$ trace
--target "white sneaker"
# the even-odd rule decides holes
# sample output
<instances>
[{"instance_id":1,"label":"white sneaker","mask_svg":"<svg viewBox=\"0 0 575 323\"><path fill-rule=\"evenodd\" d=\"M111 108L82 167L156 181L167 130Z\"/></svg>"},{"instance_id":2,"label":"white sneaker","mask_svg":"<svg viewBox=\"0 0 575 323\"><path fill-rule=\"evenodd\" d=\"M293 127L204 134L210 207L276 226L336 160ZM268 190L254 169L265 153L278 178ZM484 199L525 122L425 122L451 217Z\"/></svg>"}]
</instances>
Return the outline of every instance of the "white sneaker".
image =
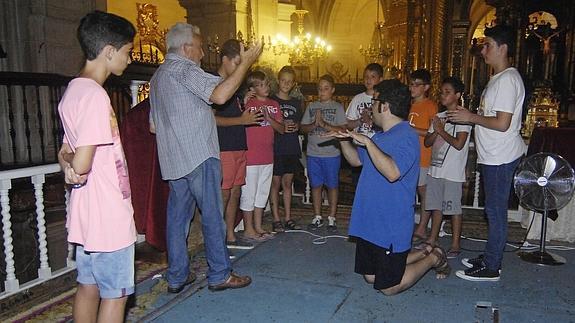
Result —
<instances>
[{"instance_id":1,"label":"white sneaker","mask_svg":"<svg viewBox=\"0 0 575 323\"><path fill-rule=\"evenodd\" d=\"M328 223L327 230L331 232L333 232L337 231L336 220L336 218L331 216L328 216Z\"/></svg>"},{"instance_id":2,"label":"white sneaker","mask_svg":"<svg viewBox=\"0 0 575 323\"><path fill-rule=\"evenodd\" d=\"M316 230L324 225L324 223L323 218L319 215L315 215L315 216L312 221L311 224L308 225L308 228L312 230Z\"/></svg>"}]
</instances>

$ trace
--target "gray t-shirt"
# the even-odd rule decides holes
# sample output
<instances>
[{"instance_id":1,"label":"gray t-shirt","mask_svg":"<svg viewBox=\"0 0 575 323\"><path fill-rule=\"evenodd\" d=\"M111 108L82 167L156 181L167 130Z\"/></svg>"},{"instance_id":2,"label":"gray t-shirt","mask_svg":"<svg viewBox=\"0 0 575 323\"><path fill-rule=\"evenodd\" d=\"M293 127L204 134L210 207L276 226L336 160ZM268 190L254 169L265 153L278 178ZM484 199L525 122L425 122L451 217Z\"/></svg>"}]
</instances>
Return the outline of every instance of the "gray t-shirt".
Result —
<instances>
[{"instance_id":1,"label":"gray t-shirt","mask_svg":"<svg viewBox=\"0 0 575 323\"><path fill-rule=\"evenodd\" d=\"M336 101L320 102L315 101L309 104L302 118L301 124L311 124L315 122L315 114L317 110L321 110L321 113L324 120L331 125L338 126L346 125L346 118L344 109L342 105ZM340 151L337 145L338 140L335 138L323 138L319 136L327 132L324 128L318 127L311 131L308 135L307 149L306 152L308 156L321 157L335 157L340 155Z\"/></svg>"}]
</instances>

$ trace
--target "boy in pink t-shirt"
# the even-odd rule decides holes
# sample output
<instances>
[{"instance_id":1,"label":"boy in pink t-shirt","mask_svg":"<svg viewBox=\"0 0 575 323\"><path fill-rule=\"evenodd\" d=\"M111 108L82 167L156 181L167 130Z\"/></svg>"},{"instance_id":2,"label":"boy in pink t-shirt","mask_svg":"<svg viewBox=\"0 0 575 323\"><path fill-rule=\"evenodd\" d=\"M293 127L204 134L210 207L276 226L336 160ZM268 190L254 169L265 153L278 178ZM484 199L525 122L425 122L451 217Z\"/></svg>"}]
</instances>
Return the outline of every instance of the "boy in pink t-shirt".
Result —
<instances>
[{"instance_id":1,"label":"boy in pink t-shirt","mask_svg":"<svg viewBox=\"0 0 575 323\"><path fill-rule=\"evenodd\" d=\"M129 63L135 29L131 23L122 17L98 11L86 15L80 22L77 35L87 62L78 77L70 82L61 100L58 108L65 133L63 144L58 155L60 164L65 173L66 182L73 185L67 217L68 241L76 246L77 279L79 283L74 302L73 316L75 322L123 322L126 297L134 292L134 246L136 235L127 169L115 115L108 96L102 85L110 74L121 75Z\"/></svg>"},{"instance_id":2,"label":"boy in pink t-shirt","mask_svg":"<svg viewBox=\"0 0 575 323\"><path fill-rule=\"evenodd\" d=\"M264 119L259 125L246 127L247 144L248 148L246 156L247 161L245 185L241 188L240 208L243 212L245 225L244 238L255 242L267 240L273 236L269 233L262 229L262 217L270 191L273 172L273 158L274 130L282 134L284 130L283 120L279 105L276 101L269 98L269 85L266 75L260 71L254 71L247 76L247 84L255 96L246 102L245 110L262 111L264 115Z\"/></svg>"}]
</instances>

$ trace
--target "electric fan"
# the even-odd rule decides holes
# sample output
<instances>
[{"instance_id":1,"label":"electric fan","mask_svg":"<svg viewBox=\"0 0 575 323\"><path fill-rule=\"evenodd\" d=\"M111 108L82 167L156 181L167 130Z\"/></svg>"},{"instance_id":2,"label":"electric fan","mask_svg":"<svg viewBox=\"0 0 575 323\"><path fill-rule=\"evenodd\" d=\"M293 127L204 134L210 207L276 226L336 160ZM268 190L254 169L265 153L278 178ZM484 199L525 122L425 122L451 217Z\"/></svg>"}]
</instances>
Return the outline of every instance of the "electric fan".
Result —
<instances>
[{"instance_id":1,"label":"electric fan","mask_svg":"<svg viewBox=\"0 0 575 323\"><path fill-rule=\"evenodd\" d=\"M514 189L521 205L527 209L542 213L542 217L540 247L538 251L530 252L518 252L519 257L525 261L545 265L561 265L565 263L565 259L559 256L549 253L545 251L545 246L548 212L552 210L556 210L560 209L568 204L573 195L575 187L575 177L573 169L566 160L557 154L545 153L538 153L522 160L517 169L514 176Z\"/></svg>"}]
</instances>

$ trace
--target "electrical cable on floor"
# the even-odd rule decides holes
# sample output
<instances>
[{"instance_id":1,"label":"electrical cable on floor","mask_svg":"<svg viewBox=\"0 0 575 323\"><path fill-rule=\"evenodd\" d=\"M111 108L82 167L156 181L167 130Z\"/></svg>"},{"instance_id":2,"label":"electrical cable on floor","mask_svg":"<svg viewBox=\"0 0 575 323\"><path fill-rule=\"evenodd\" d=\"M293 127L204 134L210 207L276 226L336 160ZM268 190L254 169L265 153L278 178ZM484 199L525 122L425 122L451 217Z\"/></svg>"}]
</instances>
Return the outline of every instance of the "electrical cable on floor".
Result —
<instances>
[{"instance_id":1,"label":"electrical cable on floor","mask_svg":"<svg viewBox=\"0 0 575 323\"><path fill-rule=\"evenodd\" d=\"M507 250L503 252L515 252L519 250L534 250L539 248L541 246L538 244L532 244L527 241L528 235L532 227L535 217L533 216L522 241L517 242L515 241L507 241L505 244L516 249L512 250ZM568 251L575 250L575 247L562 246L558 245L552 245L550 246L546 246L546 249L560 251ZM486 239L471 237L467 237L461 234L461 239L477 242L487 242ZM439 237L448 236L452 236L452 234L448 233L443 230L443 222L440 230ZM461 248L462 250L474 252L482 252L485 250L477 250L465 248Z\"/></svg>"},{"instance_id":2,"label":"electrical cable on floor","mask_svg":"<svg viewBox=\"0 0 575 323\"><path fill-rule=\"evenodd\" d=\"M318 245L325 244L327 241L327 239L334 238L348 239L348 236L338 235L332 235L322 236L311 232L306 230L300 230L302 229L298 230L287 230L283 232L288 233L305 233L310 235L314 237L316 237L312 242L313 244Z\"/></svg>"}]
</instances>

